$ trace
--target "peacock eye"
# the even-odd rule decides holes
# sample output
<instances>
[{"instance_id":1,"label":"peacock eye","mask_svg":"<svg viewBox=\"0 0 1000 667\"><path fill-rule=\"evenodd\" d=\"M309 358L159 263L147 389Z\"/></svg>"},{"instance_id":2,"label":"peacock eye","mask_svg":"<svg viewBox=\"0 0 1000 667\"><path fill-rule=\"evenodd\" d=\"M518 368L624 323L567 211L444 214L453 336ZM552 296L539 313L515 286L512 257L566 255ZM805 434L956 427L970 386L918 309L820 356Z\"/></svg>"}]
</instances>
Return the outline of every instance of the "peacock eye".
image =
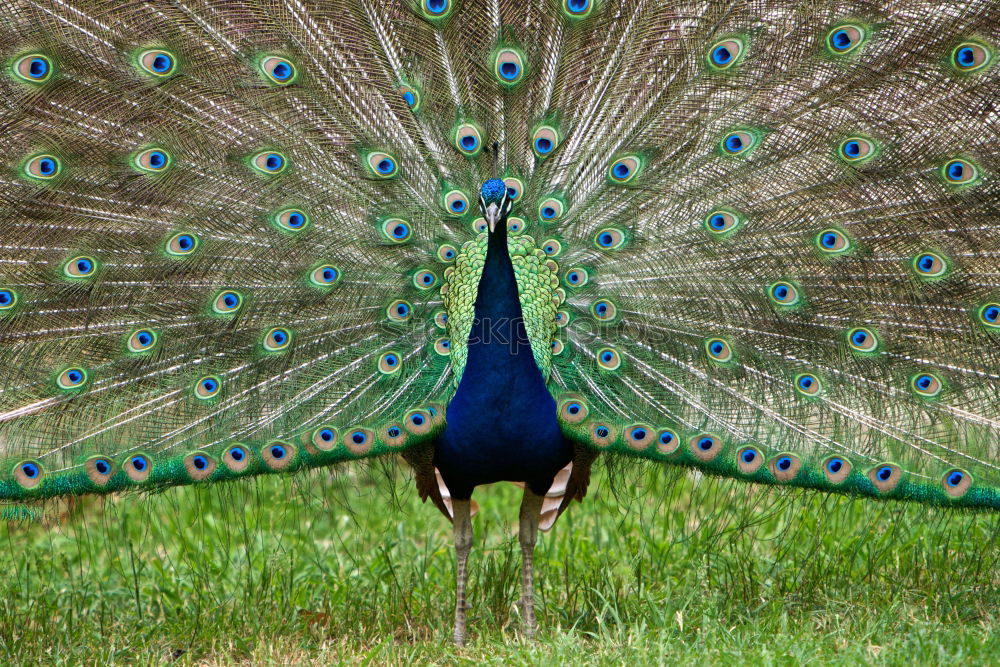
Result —
<instances>
[{"instance_id":1,"label":"peacock eye","mask_svg":"<svg viewBox=\"0 0 1000 667\"><path fill-rule=\"evenodd\" d=\"M262 73L269 81L275 84L283 86L293 83L297 77L297 70L293 63L287 59L277 56L265 56L260 62L259 66Z\"/></svg>"},{"instance_id":2,"label":"peacock eye","mask_svg":"<svg viewBox=\"0 0 1000 667\"><path fill-rule=\"evenodd\" d=\"M164 150L159 148L150 148L140 152L133 157L133 164L136 169L142 172L153 173L161 172L167 169L172 163L172 158L170 154Z\"/></svg>"},{"instance_id":3,"label":"peacock eye","mask_svg":"<svg viewBox=\"0 0 1000 667\"><path fill-rule=\"evenodd\" d=\"M494 65L494 72L498 80L505 85L511 86L517 83L523 78L524 72L524 63L522 55L516 50L512 48L504 48L497 52Z\"/></svg>"},{"instance_id":4,"label":"peacock eye","mask_svg":"<svg viewBox=\"0 0 1000 667\"><path fill-rule=\"evenodd\" d=\"M55 156L47 154L33 156L25 165L22 172L28 177L35 180L49 180L54 178L61 173L62 167L60 160Z\"/></svg>"},{"instance_id":5,"label":"peacock eye","mask_svg":"<svg viewBox=\"0 0 1000 667\"><path fill-rule=\"evenodd\" d=\"M175 56L168 51L160 49L151 49L140 53L136 61L140 69L146 73L158 77L163 78L168 77L175 73L177 66L177 60Z\"/></svg>"},{"instance_id":6,"label":"peacock eye","mask_svg":"<svg viewBox=\"0 0 1000 667\"><path fill-rule=\"evenodd\" d=\"M708 63L711 68L717 71L724 71L730 69L742 59L745 48L744 42L741 38L731 37L715 43L710 47L707 56Z\"/></svg>"},{"instance_id":7,"label":"peacock eye","mask_svg":"<svg viewBox=\"0 0 1000 667\"><path fill-rule=\"evenodd\" d=\"M288 163L283 154L275 151L261 151L250 158L250 165L253 169L262 174L274 175L283 172L287 167Z\"/></svg>"},{"instance_id":8,"label":"peacock eye","mask_svg":"<svg viewBox=\"0 0 1000 667\"><path fill-rule=\"evenodd\" d=\"M176 257L186 256L192 254L198 247L200 240L196 235L184 232L173 235L166 243L166 250L167 254Z\"/></svg>"},{"instance_id":9,"label":"peacock eye","mask_svg":"<svg viewBox=\"0 0 1000 667\"><path fill-rule=\"evenodd\" d=\"M990 64L993 55L990 49L983 45L973 42L965 42L956 46L952 53L951 62L953 67L964 73L969 73L978 71L983 69Z\"/></svg>"},{"instance_id":10,"label":"peacock eye","mask_svg":"<svg viewBox=\"0 0 1000 667\"><path fill-rule=\"evenodd\" d=\"M53 69L51 61L47 56L40 54L30 54L22 57L15 62L12 69L15 76L23 81L34 83L41 83L47 81L51 76Z\"/></svg>"},{"instance_id":11,"label":"peacock eye","mask_svg":"<svg viewBox=\"0 0 1000 667\"><path fill-rule=\"evenodd\" d=\"M843 24L835 27L827 33L826 44L832 54L839 56L844 55L856 50L864 41L866 36L864 28L860 26L852 24Z\"/></svg>"}]
</instances>

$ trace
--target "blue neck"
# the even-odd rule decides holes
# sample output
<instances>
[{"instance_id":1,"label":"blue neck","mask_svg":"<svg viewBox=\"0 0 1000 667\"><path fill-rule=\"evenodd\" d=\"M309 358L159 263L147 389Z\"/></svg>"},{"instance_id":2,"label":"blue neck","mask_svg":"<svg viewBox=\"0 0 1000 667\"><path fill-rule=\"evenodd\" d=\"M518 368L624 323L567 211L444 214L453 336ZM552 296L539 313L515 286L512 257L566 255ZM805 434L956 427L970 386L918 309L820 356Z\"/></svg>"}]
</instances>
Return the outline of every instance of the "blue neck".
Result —
<instances>
[{"instance_id":1,"label":"blue neck","mask_svg":"<svg viewBox=\"0 0 1000 667\"><path fill-rule=\"evenodd\" d=\"M525 481L537 492L544 493L558 469L568 462L570 447L562 438L556 418L556 407L533 356L523 321L516 279L507 246L506 220L500 220L489 237L486 257L475 304L475 317L468 341L468 357L463 376L447 411L447 427L437 446L435 461L454 497L467 497L473 486L502 480Z\"/></svg>"}]
</instances>

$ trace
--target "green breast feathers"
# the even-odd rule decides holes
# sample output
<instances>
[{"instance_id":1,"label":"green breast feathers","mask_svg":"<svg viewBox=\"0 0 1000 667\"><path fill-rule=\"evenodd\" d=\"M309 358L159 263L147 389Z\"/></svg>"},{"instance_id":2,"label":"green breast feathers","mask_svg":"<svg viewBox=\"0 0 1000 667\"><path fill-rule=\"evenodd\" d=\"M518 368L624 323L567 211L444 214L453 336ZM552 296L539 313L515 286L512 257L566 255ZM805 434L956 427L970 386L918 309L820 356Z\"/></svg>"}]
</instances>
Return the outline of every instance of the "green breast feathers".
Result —
<instances>
[{"instance_id":1,"label":"green breast feathers","mask_svg":"<svg viewBox=\"0 0 1000 667\"><path fill-rule=\"evenodd\" d=\"M539 248L531 236L508 237L508 247L517 283L525 327L535 361L544 377L548 379L551 368L554 335L557 327L556 317L558 308L565 298L565 293L558 286L558 265ZM467 344L474 318L474 308L480 279L486 258L488 234L483 231L476 239L464 243L453 265L444 272L445 282L441 289L447 318L447 327L451 343L451 361L453 365L455 387L459 383L465 368L468 352Z\"/></svg>"}]
</instances>

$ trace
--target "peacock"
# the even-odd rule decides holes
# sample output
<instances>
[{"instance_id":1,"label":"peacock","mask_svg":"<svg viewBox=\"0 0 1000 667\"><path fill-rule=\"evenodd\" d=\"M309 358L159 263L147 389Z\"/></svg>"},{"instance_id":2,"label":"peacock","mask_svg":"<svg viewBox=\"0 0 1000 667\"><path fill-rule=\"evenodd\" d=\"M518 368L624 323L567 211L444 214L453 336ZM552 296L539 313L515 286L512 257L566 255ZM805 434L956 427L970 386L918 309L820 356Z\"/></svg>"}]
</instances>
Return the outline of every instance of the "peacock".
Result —
<instances>
[{"instance_id":1,"label":"peacock","mask_svg":"<svg viewBox=\"0 0 1000 667\"><path fill-rule=\"evenodd\" d=\"M666 3L647 0L2 0L0 4L0 163L0 500L19 506L61 496L166 490L400 454L412 468L417 491L453 523L457 564L454 640L466 642L466 565L473 540L474 488L506 480L524 485L519 522L525 634L535 635L533 555L538 536L587 491L592 464L606 452L753 483L986 511L1000 510L1000 9L993 0L690 0Z\"/></svg>"}]
</instances>

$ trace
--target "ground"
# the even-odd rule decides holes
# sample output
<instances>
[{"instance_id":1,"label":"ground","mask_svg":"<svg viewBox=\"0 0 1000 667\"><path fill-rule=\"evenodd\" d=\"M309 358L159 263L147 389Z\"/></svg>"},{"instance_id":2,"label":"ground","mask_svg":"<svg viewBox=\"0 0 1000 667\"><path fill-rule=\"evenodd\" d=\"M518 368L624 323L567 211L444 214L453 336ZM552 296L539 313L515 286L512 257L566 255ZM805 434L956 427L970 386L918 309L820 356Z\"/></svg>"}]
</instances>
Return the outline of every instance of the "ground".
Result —
<instances>
[{"instance_id":1,"label":"ground","mask_svg":"<svg viewBox=\"0 0 1000 667\"><path fill-rule=\"evenodd\" d=\"M536 562L540 637L536 643L522 639L517 606L520 555L515 536L517 490L506 485L483 492L470 568L470 644L463 650L450 645L455 567L448 523L429 505L419 504L404 467L390 464L373 468L315 472L283 478L47 505L41 523L0 523L0 600L0 664L470 664L899 664L1000 664L1000 517L771 489L706 478L681 469L626 465L622 476L599 467L587 500L573 507L540 542Z\"/></svg>"}]
</instances>

